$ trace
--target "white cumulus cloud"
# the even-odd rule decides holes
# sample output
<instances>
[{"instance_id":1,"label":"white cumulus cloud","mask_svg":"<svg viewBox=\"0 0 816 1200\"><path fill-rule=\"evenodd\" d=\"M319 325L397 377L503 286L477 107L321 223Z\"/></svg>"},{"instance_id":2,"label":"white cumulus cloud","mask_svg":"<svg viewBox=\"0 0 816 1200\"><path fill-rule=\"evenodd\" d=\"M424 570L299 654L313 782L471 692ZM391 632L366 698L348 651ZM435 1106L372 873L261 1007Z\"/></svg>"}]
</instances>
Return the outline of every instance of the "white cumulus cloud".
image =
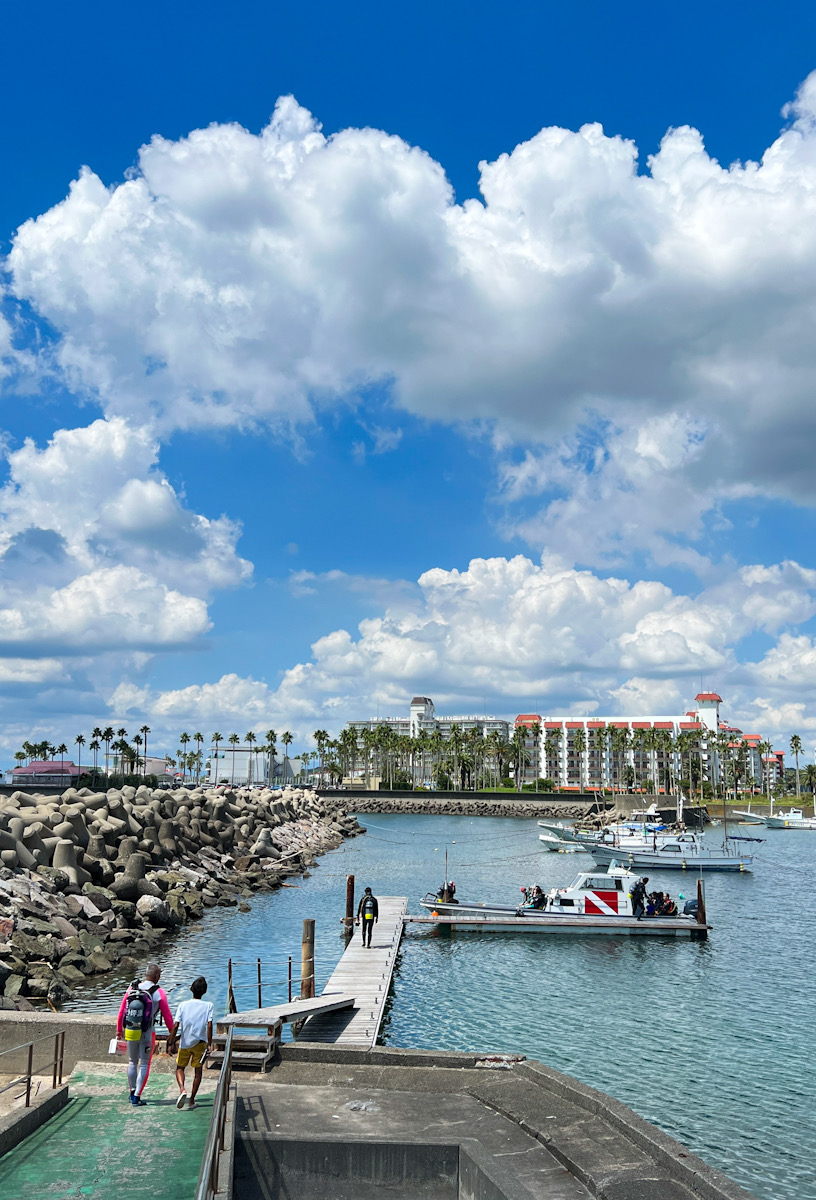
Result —
<instances>
[{"instance_id":1,"label":"white cumulus cloud","mask_svg":"<svg viewBox=\"0 0 816 1200\"><path fill-rule=\"evenodd\" d=\"M431 695L442 709L453 712L492 710L512 716L536 703L539 712L614 713L685 711L699 688L700 673L725 696L727 716L751 724L765 711L764 729L774 732L775 672L801 672L808 662L816 689L816 652L809 638L796 636L796 625L816 614L816 574L793 563L737 571L695 596L676 594L659 582L607 578L548 559L539 564L519 557L473 560L465 571L436 568L419 577L419 596L360 624L356 634L340 628L314 642L310 659L289 668L278 685L229 673L216 682L153 693L138 688L115 693L110 706L168 727L195 723L250 728L289 728L304 740L319 726L337 731L347 719L372 715L378 702L381 714L402 712L414 693ZM763 664L740 662L739 643L759 630L778 638Z\"/></svg>"},{"instance_id":2,"label":"white cumulus cloud","mask_svg":"<svg viewBox=\"0 0 816 1200\"><path fill-rule=\"evenodd\" d=\"M540 495L540 512L511 511L507 525L534 546L563 554L583 528L581 562L597 566L624 562L633 536L658 565L672 562L704 573L710 566L693 545L730 500L762 494L812 505L816 494L809 448L816 433L816 338L816 72L785 110L787 125L759 161L722 165L707 154L701 133L687 126L672 129L642 165L634 143L590 123L575 131L551 127L480 167L480 197L457 205L441 165L416 146L374 129L347 129L327 138L316 119L288 96L279 100L269 124L256 135L236 125L213 125L175 141L156 136L139 152L138 171L111 187L85 167L61 203L19 229L9 256L11 295L30 304L60 335L43 353L43 366L116 417L168 430L268 423L287 430L380 385L396 403L428 420L493 426L499 442L527 448L500 458L505 499ZM157 539L173 520L171 496L136 484L111 510L126 535L134 511L154 514ZM375 453L395 447L399 436L373 420L368 427ZM370 448L360 439L349 449L362 462ZM11 334L0 322L0 353Z\"/></svg>"},{"instance_id":3,"label":"white cumulus cloud","mask_svg":"<svg viewBox=\"0 0 816 1200\"><path fill-rule=\"evenodd\" d=\"M3 671L25 678L21 656L30 655L29 679L58 681L66 676L59 654L79 659L83 670L89 657L172 648L198 639L211 628L206 599L216 589L237 584L247 577L252 567L234 552L240 528L226 518L209 519L188 510L157 466L158 446L148 430L116 417L81 428L58 430L43 449L30 440L8 456L9 479L0 490L0 655L8 655Z\"/></svg>"}]
</instances>

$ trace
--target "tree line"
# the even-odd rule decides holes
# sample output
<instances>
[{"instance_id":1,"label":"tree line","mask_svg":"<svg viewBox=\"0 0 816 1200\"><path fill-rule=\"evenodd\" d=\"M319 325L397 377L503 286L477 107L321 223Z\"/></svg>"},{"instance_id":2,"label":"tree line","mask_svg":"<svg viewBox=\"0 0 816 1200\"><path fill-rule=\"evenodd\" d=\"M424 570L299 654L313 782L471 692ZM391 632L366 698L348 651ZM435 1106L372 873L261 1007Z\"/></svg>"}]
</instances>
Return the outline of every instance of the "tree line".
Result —
<instances>
[{"instance_id":1,"label":"tree line","mask_svg":"<svg viewBox=\"0 0 816 1200\"><path fill-rule=\"evenodd\" d=\"M537 788L542 791L558 791L563 729L547 729L542 743L540 725L518 726L509 740L493 729L485 736L479 727L464 730L454 723L446 739L439 730L402 735L386 723L362 729L349 725L334 739L322 728L312 734L317 749L298 755L307 778L313 764L320 784L362 777L367 788L376 777L390 789L430 786L437 790L483 790L493 788ZM686 795L739 794L755 786L750 764L752 749L758 751L762 767L759 789L772 795L773 743L764 740L753 747L744 739L735 741L724 731L702 739L697 731L682 731L676 736L669 730L652 728L631 730L607 723L596 729L576 729L566 748L568 786L584 791L674 793L681 789ZM175 757L164 754L163 763L180 771L182 781L201 781L205 760L204 743L213 748L217 768L222 743L231 753L230 770L211 772L218 782L235 783L236 752L248 752L248 782L264 779L274 783L278 766L278 733L272 728L260 737L250 730L241 739L237 733L180 733ZM77 761L81 776L83 747L92 757L85 772L90 783L111 776L111 755L123 778L147 779L149 725L143 725L129 740L126 728L94 727L89 741L83 734L76 735ZM46 742L24 742L14 757L18 765L37 759L65 759L67 744ZM800 773L801 737L793 734L789 744L796 764L793 776L797 798L801 793L801 774L809 790L816 795L816 766L810 764ZM283 779L287 779L292 734L286 730L279 738L283 748ZM524 783L530 765L536 766L536 781ZM787 789L776 784L777 794Z\"/></svg>"}]
</instances>

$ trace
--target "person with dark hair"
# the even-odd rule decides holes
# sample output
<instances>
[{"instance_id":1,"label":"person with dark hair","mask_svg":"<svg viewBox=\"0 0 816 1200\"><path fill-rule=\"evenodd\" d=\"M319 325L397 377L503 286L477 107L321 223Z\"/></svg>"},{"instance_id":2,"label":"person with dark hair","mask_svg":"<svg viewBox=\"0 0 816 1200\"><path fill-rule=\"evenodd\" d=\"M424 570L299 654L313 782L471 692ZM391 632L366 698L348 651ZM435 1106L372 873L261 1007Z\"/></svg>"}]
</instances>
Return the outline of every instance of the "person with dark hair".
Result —
<instances>
[{"instance_id":1,"label":"person with dark hair","mask_svg":"<svg viewBox=\"0 0 816 1200\"><path fill-rule=\"evenodd\" d=\"M632 889L631 896L633 908L633 914L638 920L642 919L645 910L646 884L649 882L648 877L643 877L637 879Z\"/></svg>"},{"instance_id":2,"label":"person with dark hair","mask_svg":"<svg viewBox=\"0 0 816 1200\"><path fill-rule=\"evenodd\" d=\"M188 1109L196 1108L195 1099L202 1079L204 1054L212 1048L213 1006L202 999L207 990L207 980L202 976L196 978L189 987L194 999L182 1002L177 1009L176 1019L168 1043L168 1050L172 1052L178 1043L176 1078L180 1093L176 1107L182 1110L187 1102ZM185 1075L188 1064L193 1067L193 1079L188 1102L185 1083Z\"/></svg>"},{"instance_id":3,"label":"person with dark hair","mask_svg":"<svg viewBox=\"0 0 816 1200\"><path fill-rule=\"evenodd\" d=\"M361 925L362 942L364 947L370 947L373 927L378 920L378 900L373 896L371 887L366 887L358 906L356 924Z\"/></svg>"}]
</instances>

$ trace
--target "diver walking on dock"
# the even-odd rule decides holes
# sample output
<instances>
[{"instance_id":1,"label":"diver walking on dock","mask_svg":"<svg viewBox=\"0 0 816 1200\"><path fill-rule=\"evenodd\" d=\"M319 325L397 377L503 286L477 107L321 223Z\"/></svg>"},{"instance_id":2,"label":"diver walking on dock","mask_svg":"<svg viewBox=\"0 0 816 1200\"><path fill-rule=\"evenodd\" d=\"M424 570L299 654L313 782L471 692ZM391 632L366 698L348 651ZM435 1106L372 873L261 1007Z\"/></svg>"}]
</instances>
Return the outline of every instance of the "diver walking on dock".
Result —
<instances>
[{"instance_id":1,"label":"diver walking on dock","mask_svg":"<svg viewBox=\"0 0 816 1200\"><path fill-rule=\"evenodd\" d=\"M161 971L157 964L152 964L146 969L144 981L134 980L123 997L117 1019L117 1038L123 1038L126 1043L128 1055L127 1074L131 1105L138 1107L145 1106L141 1096L149 1075L155 1044L154 1026L160 1014L168 1029L173 1029L173 1020L165 991L159 987Z\"/></svg>"},{"instance_id":2,"label":"diver walking on dock","mask_svg":"<svg viewBox=\"0 0 816 1200\"><path fill-rule=\"evenodd\" d=\"M377 899L373 896L371 887L366 887L358 906L356 924L361 925L362 945L370 947L374 923L378 922L379 910Z\"/></svg>"}]
</instances>

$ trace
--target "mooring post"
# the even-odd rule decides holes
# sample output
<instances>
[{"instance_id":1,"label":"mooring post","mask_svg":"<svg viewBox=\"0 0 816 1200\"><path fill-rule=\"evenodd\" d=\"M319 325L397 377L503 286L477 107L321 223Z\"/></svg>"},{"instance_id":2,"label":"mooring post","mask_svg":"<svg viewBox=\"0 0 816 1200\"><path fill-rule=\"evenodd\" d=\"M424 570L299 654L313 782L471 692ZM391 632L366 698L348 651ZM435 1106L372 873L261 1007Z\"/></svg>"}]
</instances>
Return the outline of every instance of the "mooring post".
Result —
<instances>
[{"instance_id":1,"label":"mooring post","mask_svg":"<svg viewBox=\"0 0 816 1200\"><path fill-rule=\"evenodd\" d=\"M702 878L698 878L697 883L697 918L699 923L703 924L707 924L707 919L704 892L704 886Z\"/></svg>"},{"instance_id":2,"label":"mooring post","mask_svg":"<svg viewBox=\"0 0 816 1200\"><path fill-rule=\"evenodd\" d=\"M344 931L347 941L353 936L354 915L355 875L351 874L347 875L346 886L346 902L344 924Z\"/></svg>"},{"instance_id":3,"label":"mooring post","mask_svg":"<svg viewBox=\"0 0 816 1200\"><path fill-rule=\"evenodd\" d=\"M314 963L314 949L315 921L311 919L304 919L303 924L301 966L301 999L307 999L314 998L315 994Z\"/></svg>"}]
</instances>

